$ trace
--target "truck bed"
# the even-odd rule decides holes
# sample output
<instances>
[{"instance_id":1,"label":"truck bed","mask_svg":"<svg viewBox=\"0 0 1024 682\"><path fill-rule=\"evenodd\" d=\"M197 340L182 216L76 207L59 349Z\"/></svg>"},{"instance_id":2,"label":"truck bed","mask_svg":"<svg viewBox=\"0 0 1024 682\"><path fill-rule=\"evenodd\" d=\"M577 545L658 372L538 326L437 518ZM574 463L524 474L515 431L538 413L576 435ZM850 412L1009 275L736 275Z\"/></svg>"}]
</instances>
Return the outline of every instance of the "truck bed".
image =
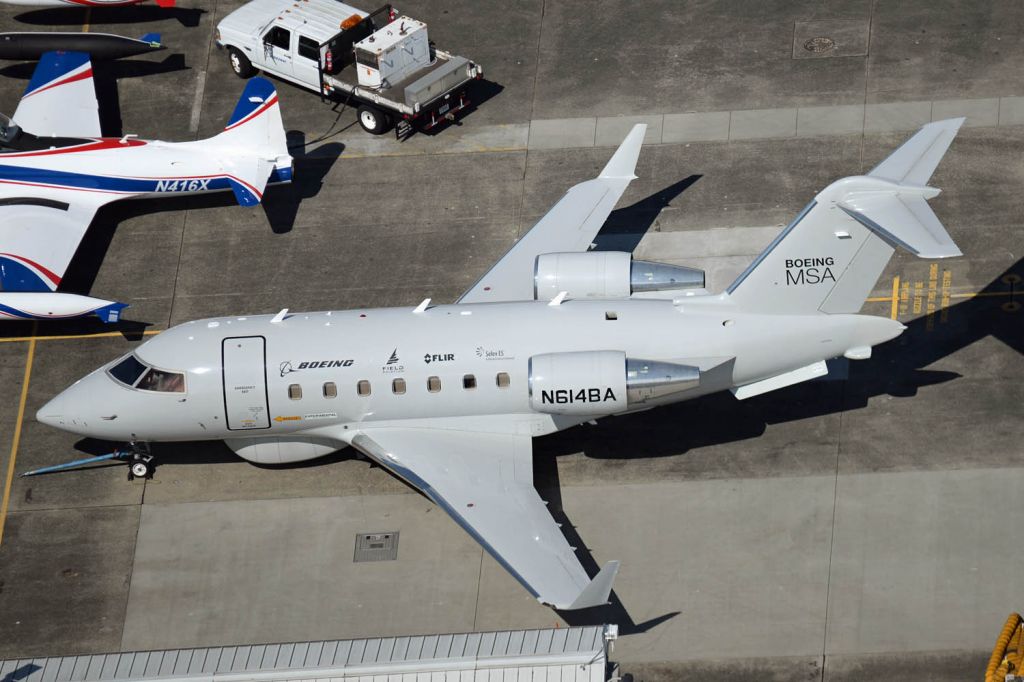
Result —
<instances>
[{"instance_id":1,"label":"truck bed","mask_svg":"<svg viewBox=\"0 0 1024 682\"><path fill-rule=\"evenodd\" d=\"M325 82L340 91L358 96L406 113L415 113L417 103L421 109L438 97L472 79L463 68L469 64L468 60L437 50L435 60L427 67L416 72L386 88L379 89L360 86L358 82L357 65L350 65L335 75L324 75ZM406 90L421 81L424 87L415 93ZM447 86L440 89L430 89L431 81ZM462 72L456 77L456 71ZM450 76L444 80L443 75ZM450 74L443 73L451 70Z\"/></svg>"}]
</instances>

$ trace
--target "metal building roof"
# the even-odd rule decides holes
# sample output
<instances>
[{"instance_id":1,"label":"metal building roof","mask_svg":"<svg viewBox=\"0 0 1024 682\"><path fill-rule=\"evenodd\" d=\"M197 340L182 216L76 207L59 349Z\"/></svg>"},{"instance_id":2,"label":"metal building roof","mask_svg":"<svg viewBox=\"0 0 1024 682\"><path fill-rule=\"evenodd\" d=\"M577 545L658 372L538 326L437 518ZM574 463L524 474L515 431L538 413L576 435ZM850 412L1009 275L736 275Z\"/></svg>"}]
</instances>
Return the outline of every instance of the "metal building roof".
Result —
<instances>
[{"instance_id":1,"label":"metal building roof","mask_svg":"<svg viewBox=\"0 0 1024 682\"><path fill-rule=\"evenodd\" d=\"M389 679L415 679L418 673L443 673L439 679L466 680L465 671L480 671L484 680L490 670L533 668L533 681L551 680L596 682L605 680L606 651L603 625L555 629L412 636L133 652L0 661L0 682L123 682L141 680L309 680L358 677Z\"/></svg>"}]
</instances>

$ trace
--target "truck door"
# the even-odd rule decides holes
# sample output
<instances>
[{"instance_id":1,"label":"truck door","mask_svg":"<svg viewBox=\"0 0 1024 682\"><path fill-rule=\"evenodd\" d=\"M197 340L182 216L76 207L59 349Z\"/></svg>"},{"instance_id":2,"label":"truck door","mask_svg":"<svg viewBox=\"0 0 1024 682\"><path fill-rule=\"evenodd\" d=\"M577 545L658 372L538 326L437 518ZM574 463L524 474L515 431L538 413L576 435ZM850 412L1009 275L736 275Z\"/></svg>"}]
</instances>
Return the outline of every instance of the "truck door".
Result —
<instances>
[{"instance_id":1,"label":"truck door","mask_svg":"<svg viewBox=\"0 0 1024 682\"><path fill-rule=\"evenodd\" d=\"M226 422L228 430L241 430L264 429L270 427L267 387L265 345L265 340L263 336L226 338L222 342L222 358L224 398Z\"/></svg>"},{"instance_id":2,"label":"truck door","mask_svg":"<svg viewBox=\"0 0 1024 682\"><path fill-rule=\"evenodd\" d=\"M320 85L320 66L319 62L320 56L320 45L314 40L296 33L296 48L294 52L295 56L293 62L293 75L301 82L318 89Z\"/></svg>"},{"instance_id":3,"label":"truck door","mask_svg":"<svg viewBox=\"0 0 1024 682\"><path fill-rule=\"evenodd\" d=\"M293 75L293 63L291 51L291 31L280 26L273 26L263 36L262 62L259 67L274 73Z\"/></svg>"}]
</instances>

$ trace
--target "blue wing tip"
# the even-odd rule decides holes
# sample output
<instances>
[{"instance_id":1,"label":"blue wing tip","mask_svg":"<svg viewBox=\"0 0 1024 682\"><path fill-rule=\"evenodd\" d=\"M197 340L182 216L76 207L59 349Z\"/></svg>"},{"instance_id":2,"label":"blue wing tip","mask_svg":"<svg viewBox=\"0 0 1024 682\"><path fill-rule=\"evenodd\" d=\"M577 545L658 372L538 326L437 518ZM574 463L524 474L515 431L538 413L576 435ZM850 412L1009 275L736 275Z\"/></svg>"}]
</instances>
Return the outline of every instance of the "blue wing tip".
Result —
<instances>
[{"instance_id":1,"label":"blue wing tip","mask_svg":"<svg viewBox=\"0 0 1024 682\"><path fill-rule=\"evenodd\" d=\"M239 205L247 207L256 206L261 202L261 198L248 188L234 179L229 178L229 183Z\"/></svg>"},{"instance_id":2,"label":"blue wing tip","mask_svg":"<svg viewBox=\"0 0 1024 682\"><path fill-rule=\"evenodd\" d=\"M116 323L120 321L122 311L128 306L128 304L115 302L97 309L92 313L105 323Z\"/></svg>"},{"instance_id":3,"label":"blue wing tip","mask_svg":"<svg viewBox=\"0 0 1024 682\"><path fill-rule=\"evenodd\" d=\"M156 32L144 34L140 39L143 42L149 43L154 46L158 46L161 45L161 34Z\"/></svg>"}]
</instances>

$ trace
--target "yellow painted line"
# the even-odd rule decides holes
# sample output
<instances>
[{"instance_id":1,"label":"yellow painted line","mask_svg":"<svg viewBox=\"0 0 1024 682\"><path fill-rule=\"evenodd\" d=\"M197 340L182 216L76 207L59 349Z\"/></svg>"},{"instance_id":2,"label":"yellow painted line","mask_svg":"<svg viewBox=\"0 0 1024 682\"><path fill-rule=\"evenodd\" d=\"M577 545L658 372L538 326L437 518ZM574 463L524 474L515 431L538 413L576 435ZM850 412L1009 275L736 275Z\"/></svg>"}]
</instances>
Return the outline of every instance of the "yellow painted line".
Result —
<instances>
[{"instance_id":1,"label":"yellow painted line","mask_svg":"<svg viewBox=\"0 0 1024 682\"><path fill-rule=\"evenodd\" d=\"M28 349L18 409L7 470L2 501L0 505L0 544L2 544L3 532L10 499L10 494L14 475L16 458L18 450L28 392L29 385L35 350L35 339L28 341Z\"/></svg>"},{"instance_id":2,"label":"yellow painted line","mask_svg":"<svg viewBox=\"0 0 1024 682\"><path fill-rule=\"evenodd\" d=\"M0 343L12 343L17 342L40 341L67 340L76 340L121 337L125 334L121 332L102 333L77 335L68 335L40 336L36 335L23 337L0 338ZM147 330L142 332L142 336L149 336L161 333L164 330Z\"/></svg>"},{"instance_id":3,"label":"yellow painted line","mask_svg":"<svg viewBox=\"0 0 1024 682\"><path fill-rule=\"evenodd\" d=\"M85 11L85 20L83 25L82 32L89 32L90 28L91 14L91 8L87 7Z\"/></svg>"},{"instance_id":4,"label":"yellow painted line","mask_svg":"<svg viewBox=\"0 0 1024 682\"><path fill-rule=\"evenodd\" d=\"M981 297L1011 297L1019 294L1019 292L979 292L977 293L951 294L949 298L965 299Z\"/></svg>"},{"instance_id":5,"label":"yellow painted line","mask_svg":"<svg viewBox=\"0 0 1024 682\"><path fill-rule=\"evenodd\" d=\"M890 318L893 320L897 320L899 296L900 277L896 275L893 279L891 303L891 307Z\"/></svg>"}]
</instances>

